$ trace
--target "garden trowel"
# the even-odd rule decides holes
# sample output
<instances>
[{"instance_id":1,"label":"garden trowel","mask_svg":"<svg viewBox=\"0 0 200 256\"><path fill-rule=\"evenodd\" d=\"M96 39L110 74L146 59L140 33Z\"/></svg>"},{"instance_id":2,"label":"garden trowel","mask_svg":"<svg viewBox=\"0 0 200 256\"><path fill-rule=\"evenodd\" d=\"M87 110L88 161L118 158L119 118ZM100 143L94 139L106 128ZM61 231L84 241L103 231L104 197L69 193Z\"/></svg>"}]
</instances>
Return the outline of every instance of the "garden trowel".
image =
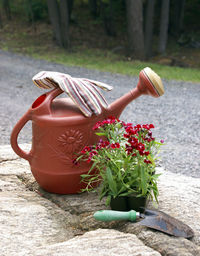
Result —
<instances>
[{"instance_id":1,"label":"garden trowel","mask_svg":"<svg viewBox=\"0 0 200 256\"><path fill-rule=\"evenodd\" d=\"M106 210L98 211L94 213L94 217L96 220L105 221L127 220L131 221L132 222L136 221L138 219L143 219L139 221L139 224L159 231L178 237L191 238L195 235L194 234L193 230L187 225L180 221L164 213L164 212L145 209L145 213L140 213L133 210L131 210L127 212L120 211Z\"/></svg>"}]
</instances>

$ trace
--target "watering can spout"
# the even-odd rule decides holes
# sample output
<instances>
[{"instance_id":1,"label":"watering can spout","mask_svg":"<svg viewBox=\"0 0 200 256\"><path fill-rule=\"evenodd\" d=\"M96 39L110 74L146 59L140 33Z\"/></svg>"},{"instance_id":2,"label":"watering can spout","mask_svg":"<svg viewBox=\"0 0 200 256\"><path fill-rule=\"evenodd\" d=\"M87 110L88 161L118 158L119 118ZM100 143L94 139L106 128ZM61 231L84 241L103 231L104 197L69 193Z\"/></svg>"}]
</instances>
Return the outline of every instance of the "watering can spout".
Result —
<instances>
[{"instance_id":1,"label":"watering can spout","mask_svg":"<svg viewBox=\"0 0 200 256\"><path fill-rule=\"evenodd\" d=\"M149 95L153 97L159 97L163 95L164 93L164 88L161 79L153 70L148 67L147 67L142 70L141 71L139 75L139 80L136 88L133 89L129 92L123 96L112 103L110 105L107 111L112 115L116 117L119 117L124 109L129 103L137 98L142 95Z\"/></svg>"}]
</instances>

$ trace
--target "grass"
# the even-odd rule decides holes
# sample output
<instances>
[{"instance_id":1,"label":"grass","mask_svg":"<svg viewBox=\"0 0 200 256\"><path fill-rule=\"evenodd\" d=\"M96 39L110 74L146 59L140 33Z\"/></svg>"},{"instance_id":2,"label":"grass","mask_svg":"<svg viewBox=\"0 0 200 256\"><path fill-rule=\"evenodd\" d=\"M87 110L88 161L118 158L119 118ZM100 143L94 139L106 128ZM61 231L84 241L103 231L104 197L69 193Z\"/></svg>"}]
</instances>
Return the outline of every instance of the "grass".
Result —
<instances>
[{"instance_id":1,"label":"grass","mask_svg":"<svg viewBox=\"0 0 200 256\"><path fill-rule=\"evenodd\" d=\"M11 51L18 53L28 55L38 59L42 59L70 66L77 66L109 72L133 76L138 76L141 69L147 66L151 67L155 71L163 78L168 79L196 82L200 82L200 73L198 68L184 68L173 66L168 66L153 62L143 62L131 59L119 54L114 54L111 50L107 49L91 47L91 48L86 44L81 44L79 40L71 38L75 41L72 42L73 48L69 51L59 48L53 43L52 38L51 29L46 27L49 25L40 26L35 32L29 27L16 25L12 24L0 30L2 37L0 40L0 49Z\"/></svg>"},{"instance_id":2,"label":"grass","mask_svg":"<svg viewBox=\"0 0 200 256\"><path fill-rule=\"evenodd\" d=\"M87 49L83 52L69 53L63 50L59 50L56 54L52 53L40 54L34 53L32 56L36 58L43 58L49 61L51 61L66 65L75 66L79 66L84 67L90 69L95 69L115 73L120 73L120 74L137 76L142 68L149 66L159 74L162 78L169 79L180 80L185 81L200 82L200 73L198 69L187 68L173 67L168 66L154 63L137 61L132 61L118 60L118 56L106 52L106 51L94 49L90 50Z\"/></svg>"}]
</instances>

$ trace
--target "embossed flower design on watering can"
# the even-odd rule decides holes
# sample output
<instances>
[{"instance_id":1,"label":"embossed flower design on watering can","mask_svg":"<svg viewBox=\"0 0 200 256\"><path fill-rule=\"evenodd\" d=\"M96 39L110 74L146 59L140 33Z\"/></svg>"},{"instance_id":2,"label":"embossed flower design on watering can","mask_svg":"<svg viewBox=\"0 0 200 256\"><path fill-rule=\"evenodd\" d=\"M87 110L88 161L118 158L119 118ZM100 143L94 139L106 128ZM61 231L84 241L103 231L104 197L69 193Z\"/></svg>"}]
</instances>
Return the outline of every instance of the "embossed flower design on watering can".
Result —
<instances>
[{"instance_id":1,"label":"embossed flower design on watering can","mask_svg":"<svg viewBox=\"0 0 200 256\"><path fill-rule=\"evenodd\" d=\"M65 152L70 153L76 152L76 151L81 149L82 146L83 148L83 133L81 131L77 130L69 129L71 130L66 130L64 134L62 134L59 138L58 136L59 145L63 147L63 149Z\"/></svg>"}]
</instances>

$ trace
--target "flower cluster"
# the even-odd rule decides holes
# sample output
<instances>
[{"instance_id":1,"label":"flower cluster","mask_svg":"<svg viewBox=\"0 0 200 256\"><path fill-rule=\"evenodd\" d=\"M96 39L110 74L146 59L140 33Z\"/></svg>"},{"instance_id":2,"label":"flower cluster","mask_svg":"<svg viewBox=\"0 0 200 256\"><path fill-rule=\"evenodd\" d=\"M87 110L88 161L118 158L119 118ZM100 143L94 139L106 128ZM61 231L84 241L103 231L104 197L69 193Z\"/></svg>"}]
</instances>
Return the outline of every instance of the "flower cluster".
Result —
<instances>
[{"instance_id":1,"label":"flower cluster","mask_svg":"<svg viewBox=\"0 0 200 256\"><path fill-rule=\"evenodd\" d=\"M93 156L98 154L98 152L96 151L94 146L85 146L81 152L81 154L87 154L88 155L87 162L90 163L93 157Z\"/></svg>"},{"instance_id":2,"label":"flower cluster","mask_svg":"<svg viewBox=\"0 0 200 256\"><path fill-rule=\"evenodd\" d=\"M107 141L103 141L101 138L98 143L96 145L90 146L86 146L82 149L81 154L86 156L84 157L87 158L87 162L89 163L91 162L94 155L98 155L98 151L99 151L106 148L107 149L113 149L120 148L120 144L118 142L114 143L110 143L110 142L106 140Z\"/></svg>"},{"instance_id":3,"label":"flower cluster","mask_svg":"<svg viewBox=\"0 0 200 256\"><path fill-rule=\"evenodd\" d=\"M93 130L100 130L104 132L100 135L106 135L107 140L100 139L98 143L95 145L90 146L86 146L82 149L81 153L85 160L89 163L94 160L94 156L100 155L100 153L108 151L109 152L114 149L119 149L123 151L129 156L139 158L146 164L152 164L152 161L148 157L150 154L151 148L155 139L152 135L151 129L155 128L153 124L138 124L134 126L130 123L126 123L110 115L108 118L102 121L99 121L94 125ZM111 133L110 127L114 128ZM108 153L106 159L109 160ZM114 137L116 134L117 142ZM161 140L161 144L165 141Z\"/></svg>"},{"instance_id":4,"label":"flower cluster","mask_svg":"<svg viewBox=\"0 0 200 256\"><path fill-rule=\"evenodd\" d=\"M104 126L107 125L116 123L116 121L119 122L119 119L114 118L116 117L110 116L109 117L102 121L98 121L93 128L93 130L95 130L99 129L99 128Z\"/></svg>"},{"instance_id":5,"label":"flower cluster","mask_svg":"<svg viewBox=\"0 0 200 256\"><path fill-rule=\"evenodd\" d=\"M132 194L136 194L139 196L144 196L149 195L153 198L151 195L152 190L154 197L157 201L158 189L156 180L159 175L155 175L155 162L159 147L162 143L157 142L152 135L153 124L138 124L134 126L130 123L126 123L111 116L104 120L96 123L93 129L95 130L97 135L101 137L97 144L90 146L85 146L82 150L79 157L74 161L75 165L80 159L88 163L92 163L92 166L88 173L81 175L82 181L87 184L86 191L90 190L95 182L97 183L102 182L102 189L100 193L101 197L107 196L107 198L114 197L121 195L126 196Z\"/></svg>"},{"instance_id":6,"label":"flower cluster","mask_svg":"<svg viewBox=\"0 0 200 256\"><path fill-rule=\"evenodd\" d=\"M152 134L151 129L155 127L154 126L153 124L146 124L142 125L138 124L135 126L131 126L133 125L129 123L127 124L124 123L124 125L126 133L125 132L123 136L128 140L126 144L126 151L128 155L132 155L133 157L137 157L139 153L140 156L147 156L150 154L149 149L150 143L156 139L152 137ZM144 163L149 164L151 164L151 161L145 158L144 159Z\"/></svg>"}]
</instances>

